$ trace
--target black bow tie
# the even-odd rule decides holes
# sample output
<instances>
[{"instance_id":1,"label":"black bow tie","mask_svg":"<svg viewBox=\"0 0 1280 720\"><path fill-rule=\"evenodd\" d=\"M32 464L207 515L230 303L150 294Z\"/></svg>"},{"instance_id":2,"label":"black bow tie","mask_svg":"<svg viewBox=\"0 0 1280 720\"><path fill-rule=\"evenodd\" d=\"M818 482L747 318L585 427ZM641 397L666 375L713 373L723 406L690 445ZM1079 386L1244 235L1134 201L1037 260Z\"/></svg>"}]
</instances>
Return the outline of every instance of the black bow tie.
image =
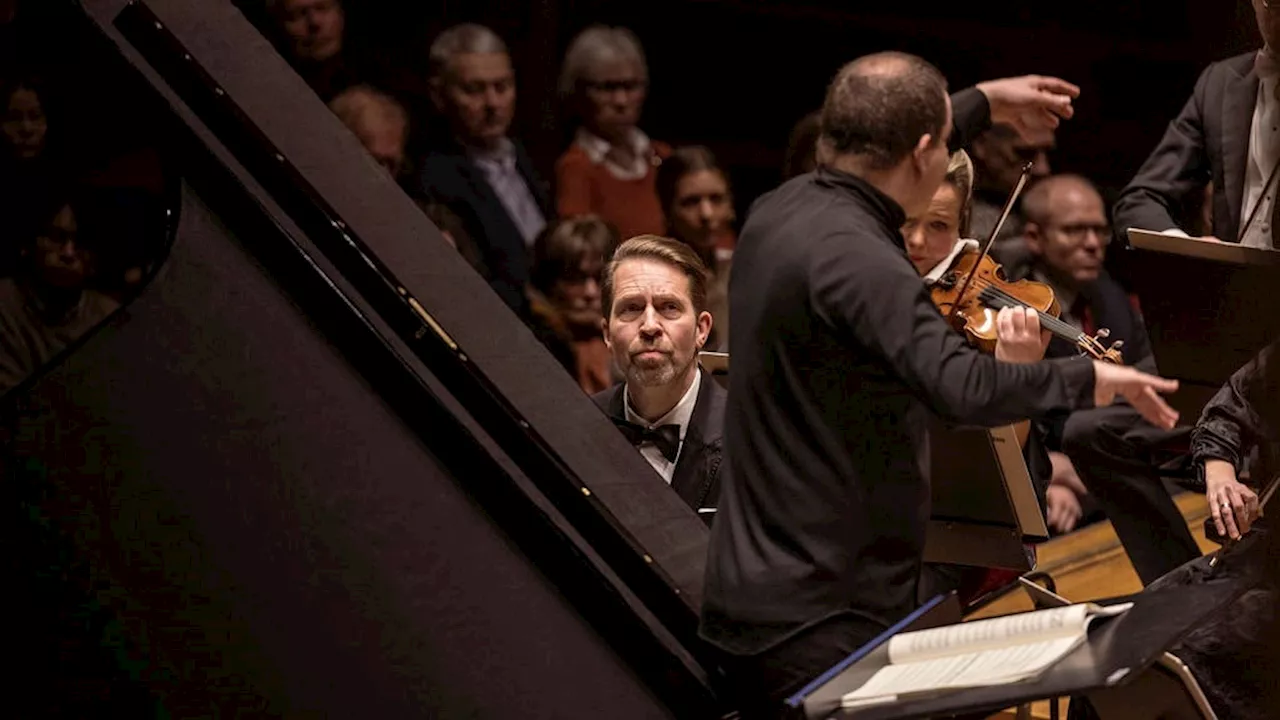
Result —
<instances>
[{"instance_id":1,"label":"black bow tie","mask_svg":"<svg viewBox=\"0 0 1280 720\"><path fill-rule=\"evenodd\" d=\"M675 424L668 424L650 429L614 417L615 424L634 446L638 447L645 442L651 443L657 447L668 462L675 462L680 446L680 426Z\"/></svg>"}]
</instances>

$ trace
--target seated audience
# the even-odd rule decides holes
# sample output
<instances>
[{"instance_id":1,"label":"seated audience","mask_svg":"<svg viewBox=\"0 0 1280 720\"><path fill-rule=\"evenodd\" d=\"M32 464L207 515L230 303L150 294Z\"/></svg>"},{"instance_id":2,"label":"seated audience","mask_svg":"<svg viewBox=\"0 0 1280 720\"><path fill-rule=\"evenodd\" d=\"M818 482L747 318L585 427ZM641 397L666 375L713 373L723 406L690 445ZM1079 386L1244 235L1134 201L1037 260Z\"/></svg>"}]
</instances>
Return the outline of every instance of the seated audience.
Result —
<instances>
[{"instance_id":1,"label":"seated audience","mask_svg":"<svg viewBox=\"0 0 1280 720\"><path fill-rule=\"evenodd\" d=\"M626 381L595 396L595 400L661 476L708 525L712 523L719 496L726 392L697 362L714 322L706 307L706 272L701 262L688 246L665 238L641 235L622 244L605 270L602 286L606 342Z\"/></svg>"},{"instance_id":2,"label":"seated audience","mask_svg":"<svg viewBox=\"0 0 1280 720\"><path fill-rule=\"evenodd\" d=\"M818 167L817 149L818 141L821 131L821 111L814 111L798 121L791 131L784 160L783 181L814 170Z\"/></svg>"},{"instance_id":3,"label":"seated audience","mask_svg":"<svg viewBox=\"0 0 1280 720\"><path fill-rule=\"evenodd\" d=\"M1048 176L1051 172L1047 154L1054 148L1054 136L1051 130L1029 141L1011 126L997 123L975 139L970 149L976 172L975 193L971 220L973 236L982 241L986 240L996 225L1007 199L1014 189L1026 162L1033 162L1030 181ZM1015 205L992 248L992 256L1005 265L1018 264L1025 261L1026 252L1021 240L1023 217L1019 205Z\"/></svg>"},{"instance_id":4,"label":"seated audience","mask_svg":"<svg viewBox=\"0 0 1280 720\"><path fill-rule=\"evenodd\" d=\"M421 163L421 191L445 204L465 222L469 234L482 250L489 283L508 305L524 316L526 309L525 287L529 280L529 248L553 215L548 191L521 145L508 135L515 107L515 76L505 43L487 27L465 23L442 32L429 50L432 103L447 120L451 137L441 142Z\"/></svg>"},{"instance_id":5,"label":"seated audience","mask_svg":"<svg viewBox=\"0 0 1280 720\"><path fill-rule=\"evenodd\" d=\"M276 22L284 44L283 53L307 83L326 102L348 87L360 82L362 73L355 68L344 51L346 16L341 0L267 0L267 9L271 19Z\"/></svg>"},{"instance_id":6,"label":"seated audience","mask_svg":"<svg viewBox=\"0 0 1280 720\"><path fill-rule=\"evenodd\" d=\"M677 148L660 166L656 180L656 188L665 216L668 234L691 247L708 270L707 308L715 320L708 350L727 350L729 333L728 287L731 263L731 250L726 250L725 245L732 247L735 215L733 195L727 175L707 148L699 146Z\"/></svg>"},{"instance_id":7,"label":"seated audience","mask_svg":"<svg viewBox=\"0 0 1280 720\"><path fill-rule=\"evenodd\" d=\"M96 247L101 228L96 225L97 218L81 211L82 199L57 192L25 209L14 225L21 247L21 261L14 277L0 280L0 393L4 393L38 370L67 346L104 319L119 306L114 300L89 288L94 275L97 257Z\"/></svg>"},{"instance_id":8,"label":"seated audience","mask_svg":"<svg viewBox=\"0 0 1280 720\"><path fill-rule=\"evenodd\" d=\"M535 319L571 350L572 360L569 369L585 392L593 395L614 383L609 352L600 330L601 306L601 273L619 241L611 226L596 216L582 216L561 221L548 227L534 243L532 281L535 295L531 303ZM559 357L564 358L554 345L550 347ZM541 338L546 344L548 335Z\"/></svg>"},{"instance_id":9,"label":"seated audience","mask_svg":"<svg viewBox=\"0 0 1280 720\"><path fill-rule=\"evenodd\" d=\"M50 191L63 171L56 149L56 128L52 133L49 117L48 98L42 83L29 78L18 78L0 87L0 101L4 116L0 120L0 216L6 224L37 198ZM14 272L19 250L17 234L8 231L0 242L0 277Z\"/></svg>"},{"instance_id":10,"label":"seated audience","mask_svg":"<svg viewBox=\"0 0 1280 720\"><path fill-rule=\"evenodd\" d=\"M566 54L560 80L560 92L575 119L580 123L573 143L556 163L556 188L557 212L563 217L592 213L614 225L621 237L664 232L663 212L654 189L657 167L672 149L667 145L653 141L637 127L647 91L648 74L644 53L637 38L625 28L594 26L583 31L572 42Z\"/></svg>"},{"instance_id":11,"label":"seated audience","mask_svg":"<svg viewBox=\"0 0 1280 720\"><path fill-rule=\"evenodd\" d=\"M365 85L357 85L342 92L329 103L330 108L361 142L373 158L396 180L404 184L405 189L441 232L442 236L460 253L469 264L484 276L486 269L482 252L467 232L460 219L443 204L421 195L412 179L406 152L409 133L409 117L402 105L391 96Z\"/></svg>"},{"instance_id":12,"label":"seated audience","mask_svg":"<svg viewBox=\"0 0 1280 720\"><path fill-rule=\"evenodd\" d=\"M1050 441L1056 483L1090 495L1110 520L1145 584L1201 554L1161 478L1158 466L1186 454L1187 429L1163 430L1149 424L1129 405L1120 404L1109 407L1078 411L1053 426ZM1061 319L1091 335L1104 327L1111 333L1104 343L1120 342L1124 362L1150 372L1156 369L1142 316L1131 299L1103 268L1111 232L1102 198L1090 181L1075 175L1060 175L1041 180L1026 193L1022 206L1026 219L1024 235L1031 262L1008 271L1012 278L1029 277L1052 286L1062 308ZM1080 352L1072 345L1055 337L1046 353L1050 357L1065 357Z\"/></svg>"}]
</instances>

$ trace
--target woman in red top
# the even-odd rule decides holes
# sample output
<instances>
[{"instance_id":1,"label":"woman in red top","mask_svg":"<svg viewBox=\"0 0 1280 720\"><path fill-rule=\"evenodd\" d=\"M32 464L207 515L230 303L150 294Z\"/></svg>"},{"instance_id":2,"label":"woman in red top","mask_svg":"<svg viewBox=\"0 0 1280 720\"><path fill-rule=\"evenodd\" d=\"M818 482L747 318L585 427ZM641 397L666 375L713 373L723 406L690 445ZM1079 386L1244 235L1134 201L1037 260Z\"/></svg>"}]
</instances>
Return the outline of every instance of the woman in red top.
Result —
<instances>
[{"instance_id":1,"label":"woman in red top","mask_svg":"<svg viewBox=\"0 0 1280 720\"><path fill-rule=\"evenodd\" d=\"M613 225L623 239L642 234L664 234L665 224L654 186L657 165L670 154L670 146L650 140L637 126L646 95L648 76L644 53L635 35L623 28L591 26L577 36L567 51L561 74L560 91L574 117L581 122L574 141L556 163L556 198L558 215L566 218L593 213Z\"/></svg>"}]
</instances>

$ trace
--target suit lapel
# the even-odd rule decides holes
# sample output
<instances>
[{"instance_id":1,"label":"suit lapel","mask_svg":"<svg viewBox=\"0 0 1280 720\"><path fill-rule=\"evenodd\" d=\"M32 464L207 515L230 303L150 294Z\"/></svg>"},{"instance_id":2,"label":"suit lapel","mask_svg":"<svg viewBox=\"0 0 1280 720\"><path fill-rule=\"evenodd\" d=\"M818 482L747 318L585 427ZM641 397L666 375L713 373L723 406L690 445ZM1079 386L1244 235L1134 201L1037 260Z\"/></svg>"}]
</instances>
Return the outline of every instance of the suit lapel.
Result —
<instances>
[{"instance_id":1,"label":"suit lapel","mask_svg":"<svg viewBox=\"0 0 1280 720\"><path fill-rule=\"evenodd\" d=\"M1236 241L1244 221L1242 203L1252 121L1257 98L1258 78L1251 64L1248 71L1241 76L1233 67L1224 88L1223 115L1223 153L1224 187L1235 236L1223 240Z\"/></svg>"},{"instance_id":2,"label":"suit lapel","mask_svg":"<svg viewBox=\"0 0 1280 720\"><path fill-rule=\"evenodd\" d=\"M699 369L701 377L699 391L673 475L671 486L695 511L705 477L705 452L708 446L720 439L717 435L713 435L711 429L711 396L713 379L705 370Z\"/></svg>"}]
</instances>

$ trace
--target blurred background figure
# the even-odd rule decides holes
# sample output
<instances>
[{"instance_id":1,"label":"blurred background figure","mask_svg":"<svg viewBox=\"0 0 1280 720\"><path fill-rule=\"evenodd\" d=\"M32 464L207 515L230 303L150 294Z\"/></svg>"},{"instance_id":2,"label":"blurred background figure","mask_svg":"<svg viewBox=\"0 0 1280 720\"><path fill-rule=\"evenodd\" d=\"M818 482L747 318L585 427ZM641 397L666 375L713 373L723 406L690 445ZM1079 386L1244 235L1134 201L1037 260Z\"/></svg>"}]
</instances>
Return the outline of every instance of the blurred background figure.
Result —
<instances>
[{"instance_id":1,"label":"blurred background figure","mask_svg":"<svg viewBox=\"0 0 1280 720\"><path fill-rule=\"evenodd\" d=\"M57 131L51 127L48 93L41 82L33 78L18 78L0 85L0 108L4 112L0 122L0 227L8 227L24 208L50 191L65 170L55 147ZM22 240L18 233L6 232L0 240L0 277L14 272Z\"/></svg>"},{"instance_id":2,"label":"blurred background figure","mask_svg":"<svg viewBox=\"0 0 1280 720\"><path fill-rule=\"evenodd\" d=\"M784 159L783 176L784 181L805 173L812 172L818 166L817 151L818 140L821 130L821 111L813 111L797 122L790 134Z\"/></svg>"},{"instance_id":3,"label":"blurred background figure","mask_svg":"<svg viewBox=\"0 0 1280 720\"><path fill-rule=\"evenodd\" d=\"M610 352L603 339L601 297L601 277L606 263L619 243L618 236L609 224L598 217L587 215L560 221L548 227L534 243L531 305L535 322L542 332L534 331L569 370L586 393L595 395L616 383Z\"/></svg>"},{"instance_id":4,"label":"blurred background figure","mask_svg":"<svg viewBox=\"0 0 1280 720\"><path fill-rule=\"evenodd\" d=\"M706 350L727 350L729 333L728 287L732 253L724 249L725 245L731 247L734 239L733 224L736 218L732 191L728 176L719 165L710 150L700 145L677 148L660 166L656 182L657 191L665 217L666 231L669 236L690 246L699 256L708 270L707 307L713 318L711 334L706 346Z\"/></svg>"},{"instance_id":5,"label":"blurred background figure","mask_svg":"<svg viewBox=\"0 0 1280 720\"><path fill-rule=\"evenodd\" d=\"M1029 184L1051 174L1048 155L1056 146L1055 135L1051 131L1029 140L1022 137L1012 126L996 124L975 139L970 150L976 171L975 197L972 211L971 226L973 237L984 243L994 228L1009 196L1013 191L1026 163L1033 162ZM1003 264L1008 265L1027 262L1027 250L1021 239L1024 221L1020 203L1015 205L992 247L992 254Z\"/></svg>"},{"instance_id":6,"label":"blurred background figure","mask_svg":"<svg viewBox=\"0 0 1280 720\"><path fill-rule=\"evenodd\" d=\"M562 67L559 90L572 119L579 124L574 141L555 166L557 210L562 218L591 213L614 225L621 237L663 233L663 214L655 192L656 171L663 158L670 154L670 146L652 140L637 127L647 94L648 69L639 40L626 28L591 26L579 34L570 45Z\"/></svg>"}]
</instances>

